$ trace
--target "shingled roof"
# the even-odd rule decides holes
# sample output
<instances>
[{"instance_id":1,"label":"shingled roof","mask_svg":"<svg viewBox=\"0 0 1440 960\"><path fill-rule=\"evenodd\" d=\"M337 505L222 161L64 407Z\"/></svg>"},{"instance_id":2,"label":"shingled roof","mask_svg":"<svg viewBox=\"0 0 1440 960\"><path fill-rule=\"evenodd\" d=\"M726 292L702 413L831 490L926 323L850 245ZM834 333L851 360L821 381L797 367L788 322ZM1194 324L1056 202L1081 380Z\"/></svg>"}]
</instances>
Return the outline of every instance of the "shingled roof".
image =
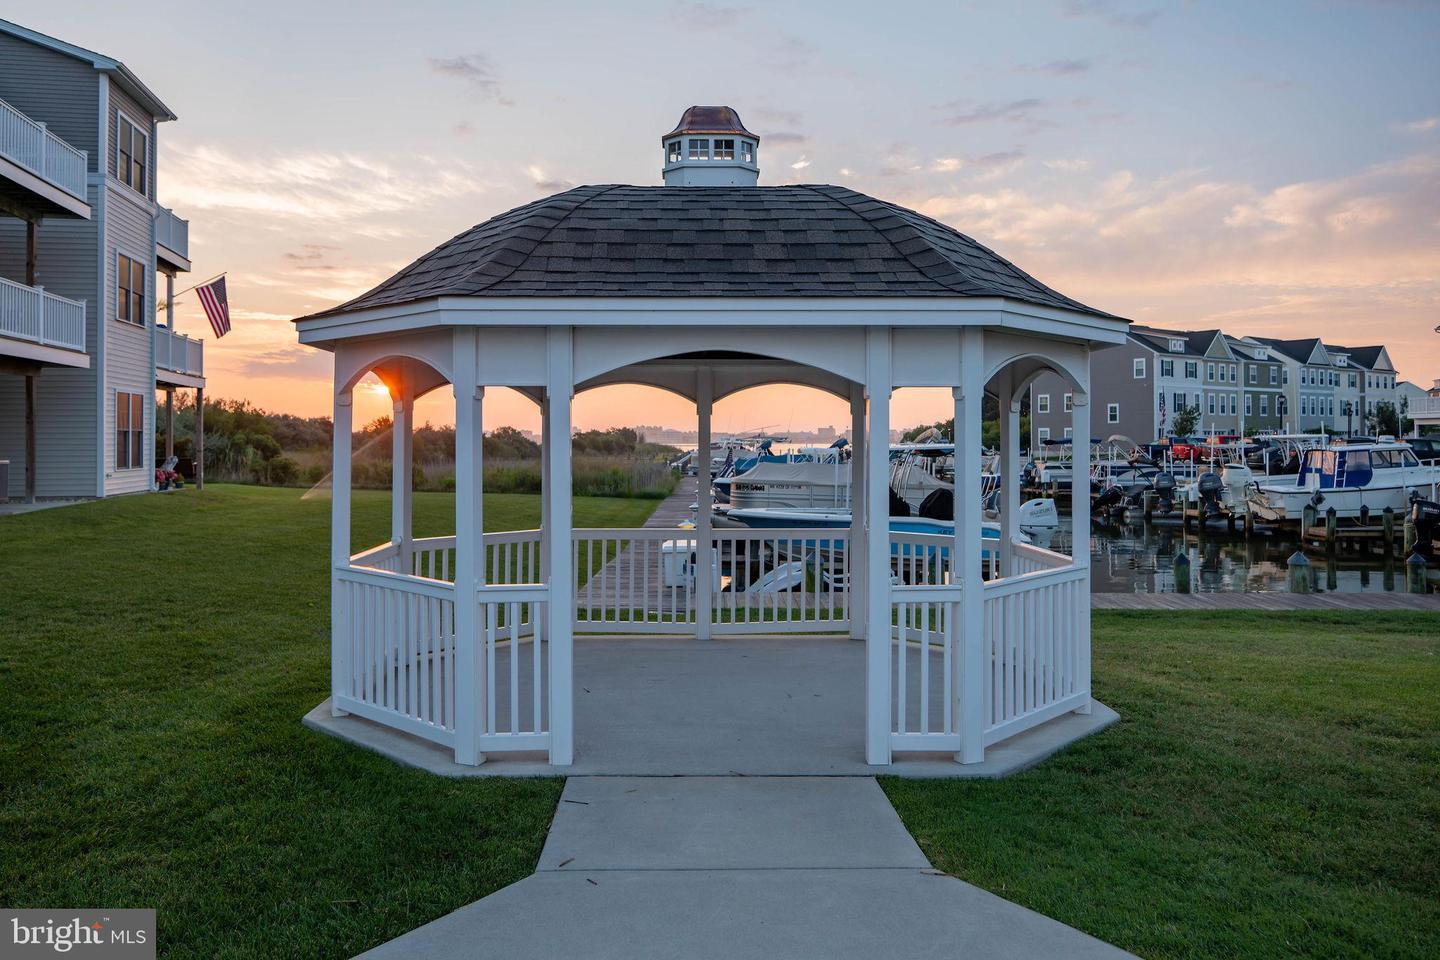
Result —
<instances>
[{"instance_id":1,"label":"shingled roof","mask_svg":"<svg viewBox=\"0 0 1440 960\"><path fill-rule=\"evenodd\" d=\"M370 291L317 317L444 296L516 297L715 297L738 298L829 297L1000 297L1103 317L1110 316L1054 291L971 238L914 211L837 186L715 187L652 187L599 185L574 188L504 213L449 240Z\"/></svg>"}]
</instances>

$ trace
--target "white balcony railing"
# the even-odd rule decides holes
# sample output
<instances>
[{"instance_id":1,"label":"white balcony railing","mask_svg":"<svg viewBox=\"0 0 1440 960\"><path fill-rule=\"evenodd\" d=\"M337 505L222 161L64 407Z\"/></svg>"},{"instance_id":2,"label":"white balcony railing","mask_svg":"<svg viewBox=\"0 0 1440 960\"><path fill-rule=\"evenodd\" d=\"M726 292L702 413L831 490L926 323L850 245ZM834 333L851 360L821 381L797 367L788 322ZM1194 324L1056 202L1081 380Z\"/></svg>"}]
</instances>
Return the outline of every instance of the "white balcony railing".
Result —
<instances>
[{"instance_id":1,"label":"white balcony railing","mask_svg":"<svg viewBox=\"0 0 1440 960\"><path fill-rule=\"evenodd\" d=\"M40 287L33 287L0 278L0 336L79 351L85 351L85 302L70 299L46 292Z\"/></svg>"},{"instance_id":2,"label":"white balcony railing","mask_svg":"<svg viewBox=\"0 0 1440 960\"><path fill-rule=\"evenodd\" d=\"M157 210L155 219L156 243L188 260L188 221L176 216L172 210L162 207Z\"/></svg>"},{"instance_id":3,"label":"white balcony railing","mask_svg":"<svg viewBox=\"0 0 1440 960\"><path fill-rule=\"evenodd\" d=\"M168 327L157 324L155 330L155 361L157 369L163 369L198 377L203 376L203 342L175 332Z\"/></svg>"},{"instance_id":4,"label":"white balcony railing","mask_svg":"<svg viewBox=\"0 0 1440 960\"><path fill-rule=\"evenodd\" d=\"M1406 417L1419 417L1426 418L1440 416L1440 396L1431 396L1414 399L1411 403L1406 413Z\"/></svg>"},{"instance_id":5,"label":"white balcony railing","mask_svg":"<svg viewBox=\"0 0 1440 960\"><path fill-rule=\"evenodd\" d=\"M0 155L26 169L82 201L86 200L87 154L73 147L47 130L45 124L36 122L6 102L0 99Z\"/></svg>"}]
</instances>

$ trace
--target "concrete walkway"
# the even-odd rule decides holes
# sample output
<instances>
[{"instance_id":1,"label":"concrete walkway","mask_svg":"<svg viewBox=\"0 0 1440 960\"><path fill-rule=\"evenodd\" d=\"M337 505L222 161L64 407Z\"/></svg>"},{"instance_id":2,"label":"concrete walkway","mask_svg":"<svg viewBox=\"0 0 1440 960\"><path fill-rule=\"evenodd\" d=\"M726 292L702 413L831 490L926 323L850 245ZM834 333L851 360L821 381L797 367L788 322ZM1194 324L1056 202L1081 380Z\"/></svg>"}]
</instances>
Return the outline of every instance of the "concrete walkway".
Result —
<instances>
[{"instance_id":1,"label":"concrete walkway","mask_svg":"<svg viewBox=\"0 0 1440 960\"><path fill-rule=\"evenodd\" d=\"M721 958L941 958L1121 958L1129 955L1082 933L932 869L873 778L720 777L576 778L568 780L535 875L362 955L367 960L422 957L436 960L580 957L621 960L650 957Z\"/></svg>"}]
</instances>

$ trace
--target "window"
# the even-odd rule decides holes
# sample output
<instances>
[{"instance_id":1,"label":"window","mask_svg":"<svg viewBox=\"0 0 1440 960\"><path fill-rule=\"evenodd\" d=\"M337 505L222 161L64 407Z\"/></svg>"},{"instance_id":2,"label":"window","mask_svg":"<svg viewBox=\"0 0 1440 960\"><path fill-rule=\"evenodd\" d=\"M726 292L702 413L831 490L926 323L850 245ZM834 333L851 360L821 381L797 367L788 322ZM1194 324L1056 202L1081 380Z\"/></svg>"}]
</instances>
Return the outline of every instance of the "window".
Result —
<instances>
[{"instance_id":1,"label":"window","mask_svg":"<svg viewBox=\"0 0 1440 960\"><path fill-rule=\"evenodd\" d=\"M1063 435L1065 439L1070 439L1072 436L1072 427L1065 427L1063 431Z\"/></svg>"},{"instance_id":2,"label":"window","mask_svg":"<svg viewBox=\"0 0 1440 960\"><path fill-rule=\"evenodd\" d=\"M1207 396L1207 401L1208 413L1213 416L1216 412L1215 395L1211 394Z\"/></svg>"},{"instance_id":3,"label":"window","mask_svg":"<svg viewBox=\"0 0 1440 960\"><path fill-rule=\"evenodd\" d=\"M1184 374L1187 379L1196 379L1198 376L1198 362L1192 361L1186 361L1184 365Z\"/></svg>"},{"instance_id":4,"label":"window","mask_svg":"<svg viewBox=\"0 0 1440 960\"><path fill-rule=\"evenodd\" d=\"M1174 412L1177 413L1186 406L1185 397L1185 393L1175 393L1173 398L1174 402Z\"/></svg>"},{"instance_id":5,"label":"window","mask_svg":"<svg viewBox=\"0 0 1440 960\"><path fill-rule=\"evenodd\" d=\"M734 139L717 139L713 141L713 153L712 158L716 160L733 160L735 157L735 143Z\"/></svg>"},{"instance_id":6,"label":"window","mask_svg":"<svg viewBox=\"0 0 1440 960\"><path fill-rule=\"evenodd\" d=\"M1233 416L1237 414L1238 410L1238 401L1237 396L1234 392L1229 395L1229 413Z\"/></svg>"},{"instance_id":7,"label":"window","mask_svg":"<svg viewBox=\"0 0 1440 960\"><path fill-rule=\"evenodd\" d=\"M1248 367L1248 382L1251 384L1258 384L1258 368L1253 364Z\"/></svg>"},{"instance_id":8,"label":"window","mask_svg":"<svg viewBox=\"0 0 1440 960\"><path fill-rule=\"evenodd\" d=\"M123 183L142 194L148 195L147 165L148 161L148 136L122 115L117 115L117 178Z\"/></svg>"},{"instance_id":9,"label":"window","mask_svg":"<svg viewBox=\"0 0 1440 960\"><path fill-rule=\"evenodd\" d=\"M1064 412L1069 413L1073 411L1073 394L1068 392L1063 395L1063 408Z\"/></svg>"},{"instance_id":10,"label":"window","mask_svg":"<svg viewBox=\"0 0 1440 960\"><path fill-rule=\"evenodd\" d=\"M1277 368L1273 367L1269 367L1269 383L1274 386L1277 382Z\"/></svg>"},{"instance_id":11,"label":"window","mask_svg":"<svg viewBox=\"0 0 1440 960\"><path fill-rule=\"evenodd\" d=\"M1207 380L1214 381L1216 378L1216 369L1214 363L1207 363Z\"/></svg>"},{"instance_id":12,"label":"window","mask_svg":"<svg viewBox=\"0 0 1440 960\"><path fill-rule=\"evenodd\" d=\"M1161 359L1160 364L1161 377L1174 377L1174 361L1169 359Z\"/></svg>"},{"instance_id":13,"label":"window","mask_svg":"<svg viewBox=\"0 0 1440 960\"><path fill-rule=\"evenodd\" d=\"M702 139L690 139L688 142L688 159L693 160L705 160L709 159L709 141Z\"/></svg>"},{"instance_id":14,"label":"window","mask_svg":"<svg viewBox=\"0 0 1440 960\"><path fill-rule=\"evenodd\" d=\"M1288 385L1289 381L1288 367L1282 370L1282 383Z\"/></svg>"},{"instance_id":15,"label":"window","mask_svg":"<svg viewBox=\"0 0 1440 960\"><path fill-rule=\"evenodd\" d=\"M1357 388L1357 375L1351 372L1348 376L1348 384L1351 389ZM1370 378L1367 374L1367 388L1372 385L1370 383Z\"/></svg>"},{"instance_id":16,"label":"window","mask_svg":"<svg viewBox=\"0 0 1440 960\"><path fill-rule=\"evenodd\" d=\"M122 254L117 254L117 264L116 319L142 326L146 325L144 304L146 276L143 264Z\"/></svg>"},{"instance_id":17,"label":"window","mask_svg":"<svg viewBox=\"0 0 1440 960\"><path fill-rule=\"evenodd\" d=\"M142 394L116 392L115 427L116 431L115 466L117 470L144 468L143 446L144 408Z\"/></svg>"},{"instance_id":18,"label":"window","mask_svg":"<svg viewBox=\"0 0 1440 960\"><path fill-rule=\"evenodd\" d=\"M750 141L741 140L741 158L743 162L750 163L754 163L754 143Z\"/></svg>"},{"instance_id":19,"label":"window","mask_svg":"<svg viewBox=\"0 0 1440 960\"><path fill-rule=\"evenodd\" d=\"M1037 433L1039 440L1044 441L1050 439L1050 430L1046 427L1039 427Z\"/></svg>"},{"instance_id":20,"label":"window","mask_svg":"<svg viewBox=\"0 0 1440 960\"><path fill-rule=\"evenodd\" d=\"M1269 394L1263 394L1260 396L1259 407L1260 414L1263 418L1269 415Z\"/></svg>"},{"instance_id":21,"label":"window","mask_svg":"<svg viewBox=\"0 0 1440 960\"><path fill-rule=\"evenodd\" d=\"M1249 417L1253 415L1253 399L1252 395L1247 393L1245 397L1244 407L1246 416Z\"/></svg>"},{"instance_id":22,"label":"window","mask_svg":"<svg viewBox=\"0 0 1440 960\"><path fill-rule=\"evenodd\" d=\"M1107 406L1107 422L1111 424L1115 424L1119 423L1119 415L1120 407L1118 403L1109 403Z\"/></svg>"},{"instance_id":23,"label":"window","mask_svg":"<svg viewBox=\"0 0 1440 960\"><path fill-rule=\"evenodd\" d=\"M679 162L682 158L682 140L669 141L668 147L667 162L672 163Z\"/></svg>"},{"instance_id":24,"label":"window","mask_svg":"<svg viewBox=\"0 0 1440 960\"><path fill-rule=\"evenodd\" d=\"M1176 339L1171 339L1169 342L1169 349L1171 352L1180 353L1184 352L1186 344L1184 340Z\"/></svg>"},{"instance_id":25,"label":"window","mask_svg":"<svg viewBox=\"0 0 1440 960\"><path fill-rule=\"evenodd\" d=\"M1050 398L1048 394L1039 394L1036 399L1037 412L1045 414L1050 412Z\"/></svg>"},{"instance_id":26,"label":"window","mask_svg":"<svg viewBox=\"0 0 1440 960\"><path fill-rule=\"evenodd\" d=\"M1133 362L1133 377L1136 379L1144 379L1146 376L1146 362L1144 358L1135 358Z\"/></svg>"}]
</instances>

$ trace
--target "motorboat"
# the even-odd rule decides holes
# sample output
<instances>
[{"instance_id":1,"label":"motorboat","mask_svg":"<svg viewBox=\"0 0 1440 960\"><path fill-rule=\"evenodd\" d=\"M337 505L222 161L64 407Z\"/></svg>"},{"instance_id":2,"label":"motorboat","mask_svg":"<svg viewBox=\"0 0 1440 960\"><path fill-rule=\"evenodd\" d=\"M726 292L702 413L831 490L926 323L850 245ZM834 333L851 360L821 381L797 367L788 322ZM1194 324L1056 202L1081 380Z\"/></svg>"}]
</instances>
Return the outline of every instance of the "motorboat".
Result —
<instances>
[{"instance_id":1,"label":"motorboat","mask_svg":"<svg viewBox=\"0 0 1440 960\"><path fill-rule=\"evenodd\" d=\"M713 480L714 501L718 504L749 508L771 507L782 508L848 507L850 476L848 441L842 438L826 448L802 448L782 454L772 454L768 443L762 444L756 456L734 464L734 469L724 471Z\"/></svg>"},{"instance_id":2,"label":"motorboat","mask_svg":"<svg viewBox=\"0 0 1440 960\"><path fill-rule=\"evenodd\" d=\"M1332 507L1339 518L1358 518L1364 512L1377 518L1388 507L1402 517L1410 508L1412 494L1433 501L1440 486L1440 466L1422 465L1409 445L1402 442L1335 443L1326 448L1306 450L1299 474L1292 477L1255 481L1247 501L1257 516L1270 521L1300 521L1305 508L1312 505L1322 517Z\"/></svg>"}]
</instances>

